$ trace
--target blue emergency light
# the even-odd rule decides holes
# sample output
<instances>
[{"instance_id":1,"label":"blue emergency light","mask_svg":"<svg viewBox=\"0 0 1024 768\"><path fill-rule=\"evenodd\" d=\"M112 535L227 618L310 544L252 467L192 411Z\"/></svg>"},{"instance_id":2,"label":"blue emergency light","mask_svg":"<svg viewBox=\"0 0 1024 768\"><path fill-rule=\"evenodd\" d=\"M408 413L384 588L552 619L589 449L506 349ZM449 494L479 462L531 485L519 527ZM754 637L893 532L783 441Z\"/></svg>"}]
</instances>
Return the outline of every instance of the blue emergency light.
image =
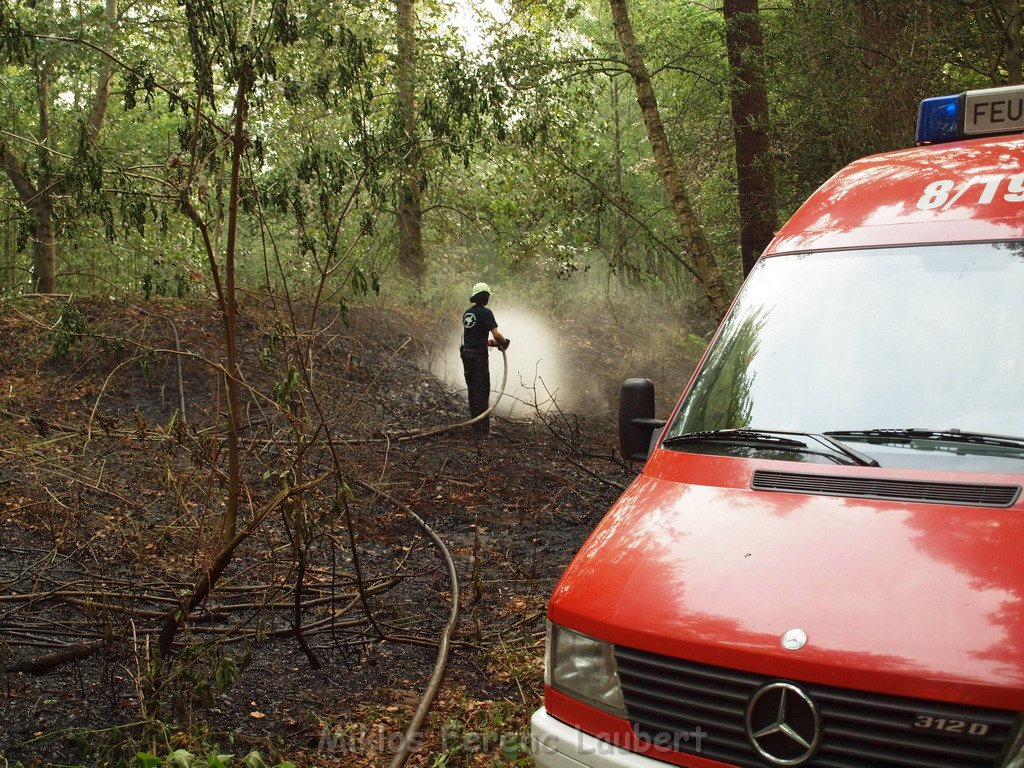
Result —
<instances>
[{"instance_id":1,"label":"blue emergency light","mask_svg":"<svg viewBox=\"0 0 1024 768\"><path fill-rule=\"evenodd\" d=\"M919 110L916 137L917 145L939 143L977 136L1024 132L1024 86L1017 85L1004 87L968 91L961 94L929 98L922 101Z\"/></svg>"},{"instance_id":2,"label":"blue emergency light","mask_svg":"<svg viewBox=\"0 0 1024 768\"><path fill-rule=\"evenodd\" d=\"M961 137L960 126L962 121L961 100L960 95L951 95L924 99L920 105L917 124L916 141L917 145L951 141Z\"/></svg>"}]
</instances>

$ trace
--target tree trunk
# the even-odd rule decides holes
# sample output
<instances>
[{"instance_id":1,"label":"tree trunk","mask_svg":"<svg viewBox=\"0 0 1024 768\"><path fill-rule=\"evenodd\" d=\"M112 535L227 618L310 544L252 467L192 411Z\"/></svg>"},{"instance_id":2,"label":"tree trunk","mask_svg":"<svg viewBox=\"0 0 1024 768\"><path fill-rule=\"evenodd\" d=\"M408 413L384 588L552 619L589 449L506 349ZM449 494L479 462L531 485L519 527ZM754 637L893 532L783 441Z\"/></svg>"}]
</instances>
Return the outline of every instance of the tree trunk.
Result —
<instances>
[{"instance_id":1,"label":"tree trunk","mask_svg":"<svg viewBox=\"0 0 1024 768\"><path fill-rule=\"evenodd\" d=\"M1022 17L1024 13L1020 0L1001 0L1003 14L1005 14L1004 25L1005 60L1007 73L1007 84L1020 84L1022 80Z\"/></svg>"},{"instance_id":2,"label":"tree trunk","mask_svg":"<svg viewBox=\"0 0 1024 768\"><path fill-rule=\"evenodd\" d=\"M57 155L50 143L52 131L50 112L50 80L56 67L55 62L44 60L36 63L38 124L35 148L39 172L34 180L29 177L25 163L6 144L0 141L0 164L15 188L21 203L32 215L35 223L34 230L32 288L33 292L46 294L55 292L57 287L57 248L53 201L62 191L60 173L52 169ZM109 103L112 66L105 60L100 69L97 85L86 123L88 144L93 148L101 129ZM106 23L112 31L116 28L118 13L118 0L105 0Z\"/></svg>"},{"instance_id":3,"label":"tree trunk","mask_svg":"<svg viewBox=\"0 0 1024 768\"><path fill-rule=\"evenodd\" d=\"M613 118L614 165L615 181L614 194L619 201L624 200L624 177L619 85L616 77L611 77L612 114ZM609 261L613 268L618 271L622 279L627 279L626 268L626 241L623 215L617 207L610 210L609 227Z\"/></svg>"},{"instance_id":4,"label":"tree trunk","mask_svg":"<svg viewBox=\"0 0 1024 768\"><path fill-rule=\"evenodd\" d=\"M768 111L765 80L763 40L760 26L758 0L725 0L723 9L726 25L726 42L731 73L730 96L736 151L738 198L741 227L740 237L744 276L749 273L772 238L777 224L777 211L773 160L771 156Z\"/></svg>"},{"instance_id":5,"label":"tree trunk","mask_svg":"<svg viewBox=\"0 0 1024 768\"><path fill-rule=\"evenodd\" d=\"M52 216L52 207L48 193L43 197L28 177L19 158L14 154L6 144L0 142L0 161L18 195L20 202L32 215L34 219L32 291L39 293L52 293L55 289L55 263L56 259L55 234Z\"/></svg>"},{"instance_id":6,"label":"tree trunk","mask_svg":"<svg viewBox=\"0 0 1024 768\"><path fill-rule=\"evenodd\" d=\"M241 480L241 458L239 425L242 415L239 391L242 378L239 366L237 331L238 311L236 283L236 250L241 168L246 141L245 127L247 114L249 81L252 75L252 68L248 56L243 53L236 94L230 175L227 242L225 252L225 286L221 301L223 319L227 376L225 382L228 404L228 455L227 496L221 532L221 542L228 542L236 536Z\"/></svg>"},{"instance_id":7,"label":"tree trunk","mask_svg":"<svg viewBox=\"0 0 1024 768\"><path fill-rule=\"evenodd\" d=\"M39 194L29 206L35 220L34 253L32 279L32 291L41 294L50 294L56 292L56 269L57 259L56 236L51 197L47 191Z\"/></svg>"},{"instance_id":8,"label":"tree trunk","mask_svg":"<svg viewBox=\"0 0 1024 768\"><path fill-rule=\"evenodd\" d=\"M39 176L34 186L31 199L21 199L35 219L34 253L32 279L32 290L37 293L50 294L56 291L56 228L53 219L53 206L51 169L52 163L50 141L51 130L50 121L50 79L54 70L54 63L47 61L37 68L37 105L39 120L37 135L38 139L36 151L39 168Z\"/></svg>"},{"instance_id":9,"label":"tree trunk","mask_svg":"<svg viewBox=\"0 0 1024 768\"><path fill-rule=\"evenodd\" d=\"M113 71L112 64L105 58L101 65L95 93L89 116L86 122L88 132L87 136L90 146L94 145L102 128L110 98L110 87ZM113 33L116 29L119 9L118 0L106 0L105 16L109 30Z\"/></svg>"},{"instance_id":10,"label":"tree trunk","mask_svg":"<svg viewBox=\"0 0 1024 768\"><path fill-rule=\"evenodd\" d=\"M716 317L722 319L730 304L730 297L701 226L691 206L663 126L649 72L635 39L625 0L609 0L614 27L636 89L637 99L645 124L649 141L660 172L662 183L670 199L680 232L693 261L696 272Z\"/></svg>"},{"instance_id":11,"label":"tree trunk","mask_svg":"<svg viewBox=\"0 0 1024 768\"><path fill-rule=\"evenodd\" d=\"M397 69L396 75L399 103L403 124L403 152L404 158L397 210L399 234L399 247L398 258L401 269L408 276L421 281L424 274L424 260L422 246L422 211L420 178L422 171L421 155L416 135L416 127L418 116L415 79L416 73L415 0L396 0Z\"/></svg>"}]
</instances>

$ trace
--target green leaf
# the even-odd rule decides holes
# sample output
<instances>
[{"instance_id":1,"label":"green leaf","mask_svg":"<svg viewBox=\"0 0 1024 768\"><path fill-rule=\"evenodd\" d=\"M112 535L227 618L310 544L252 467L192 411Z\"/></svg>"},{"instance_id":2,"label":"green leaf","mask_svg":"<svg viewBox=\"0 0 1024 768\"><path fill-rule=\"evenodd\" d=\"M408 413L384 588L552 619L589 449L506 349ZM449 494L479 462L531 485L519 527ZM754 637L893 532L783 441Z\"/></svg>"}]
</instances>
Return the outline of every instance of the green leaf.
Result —
<instances>
[{"instance_id":1,"label":"green leaf","mask_svg":"<svg viewBox=\"0 0 1024 768\"><path fill-rule=\"evenodd\" d=\"M520 754L523 748L521 743L516 739L512 738L503 741L502 746L502 750L506 758L510 761L515 761Z\"/></svg>"},{"instance_id":2,"label":"green leaf","mask_svg":"<svg viewBox=\"0 0 1024 768\"><path fill-rule=\"evenodd\" d=\"M137 759L141 768L156 768L162 764L161 759L152 754L141 752L136 753L136 759Z\"/></svg>"},{"instance_id":3,"label":"green leaf","mask_svg":"<svg viewBox=\"0 0 1024 768\"><path fill-rule=\"evenodd\" d=\"M210 754L208 760L208 768L227 768L234 755L230 754Z\"/></svg>"},{"instance_id":4,"label":"green leaf","mask_svg":"<svg viewBox=\"0 0 1024 768\"><path fill-rule=\"evenodd\" d=\"M224 692L233 685L239 675L239 669L231 657L225 656L221 660L217 666L215 673L215 682L219 691Z\"/></svg>"},{"instance_id":5,"label":"green leaf","mask_svg":"<svg viewBox=\"0 0 1024 768\"><path fill-rule=\"evenodd\" d=\"M169 755L170 762L177 768L192 768L195 758L193 754L184 749L177 749Z\"/></svg>"},{"instance_id":6,"label":"green leaf","mask_svg":"<svg viewBox=\"0 0 1024 768\"><path fill-rule=\"evenodd\" d=\"M262 757L258 750L253 750L243 759L244 765L248 768L268 768L267 764Z\"/></svg>"}]
</instances>

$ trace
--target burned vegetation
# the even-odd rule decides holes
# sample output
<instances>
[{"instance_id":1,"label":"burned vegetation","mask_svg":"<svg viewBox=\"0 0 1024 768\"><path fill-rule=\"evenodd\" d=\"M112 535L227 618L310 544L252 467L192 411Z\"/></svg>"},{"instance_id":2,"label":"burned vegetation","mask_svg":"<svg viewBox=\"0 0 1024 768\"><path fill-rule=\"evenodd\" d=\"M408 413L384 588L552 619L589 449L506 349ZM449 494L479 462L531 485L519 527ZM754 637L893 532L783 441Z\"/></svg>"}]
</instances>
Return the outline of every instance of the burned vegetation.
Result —
<instances>
[{"instance_id":1,"label":"burned vegetation","mask_svg":"<svg viewBox=\"0 0 1024 768\"><path fill-rule=\"evenodd\" d=\"M252 296L237 317L237 402L228 393L220 316L214 304L198 302L143 306L62 300L8 304L0 317L3 399L0 417L0 757L10 765L146 765L210 763L323 765L445 764L514 764L526 761L528 716L540 700L545 601L562 568L634 471L616 460L609 423L551 408L497 421L491 440L476 443L464 428L421 434L465 419L464 393L450 391L427 372L429 318L370 307L310 319L263 296Z\"/></svg>"}]
</instances>

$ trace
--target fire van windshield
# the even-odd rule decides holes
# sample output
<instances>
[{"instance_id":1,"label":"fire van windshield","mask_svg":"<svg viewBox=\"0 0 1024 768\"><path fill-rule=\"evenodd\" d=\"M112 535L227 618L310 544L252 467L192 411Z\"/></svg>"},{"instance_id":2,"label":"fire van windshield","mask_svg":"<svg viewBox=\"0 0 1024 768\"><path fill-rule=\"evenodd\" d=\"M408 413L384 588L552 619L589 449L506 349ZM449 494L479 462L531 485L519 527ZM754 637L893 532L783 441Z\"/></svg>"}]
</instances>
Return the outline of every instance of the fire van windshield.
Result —
<instances>
[{"instance_id":1,"label":"fire van windshield","mask_svg":"<svg viewBox=\"0 0 1024 768\"><path fill-rule=\"evenodd\" d=\"M919 246L786 255L763 259L751 274L715 344L665 435L665 444L679 450L732 452L727 443L672 438L726 430L761 430L831 436L887 466L1016 473L1024 472L1024 451L982 440L936 439L945 434L999 435L1009 444L1024 440L1024 266L1024 242ZM878 440L888 430L907 430L906 424L927 427L932 440ZM950 450L921 450L940 443ZM804 460L802 452L791 452L792 460Z\"/></svg>"}]
</instances>

